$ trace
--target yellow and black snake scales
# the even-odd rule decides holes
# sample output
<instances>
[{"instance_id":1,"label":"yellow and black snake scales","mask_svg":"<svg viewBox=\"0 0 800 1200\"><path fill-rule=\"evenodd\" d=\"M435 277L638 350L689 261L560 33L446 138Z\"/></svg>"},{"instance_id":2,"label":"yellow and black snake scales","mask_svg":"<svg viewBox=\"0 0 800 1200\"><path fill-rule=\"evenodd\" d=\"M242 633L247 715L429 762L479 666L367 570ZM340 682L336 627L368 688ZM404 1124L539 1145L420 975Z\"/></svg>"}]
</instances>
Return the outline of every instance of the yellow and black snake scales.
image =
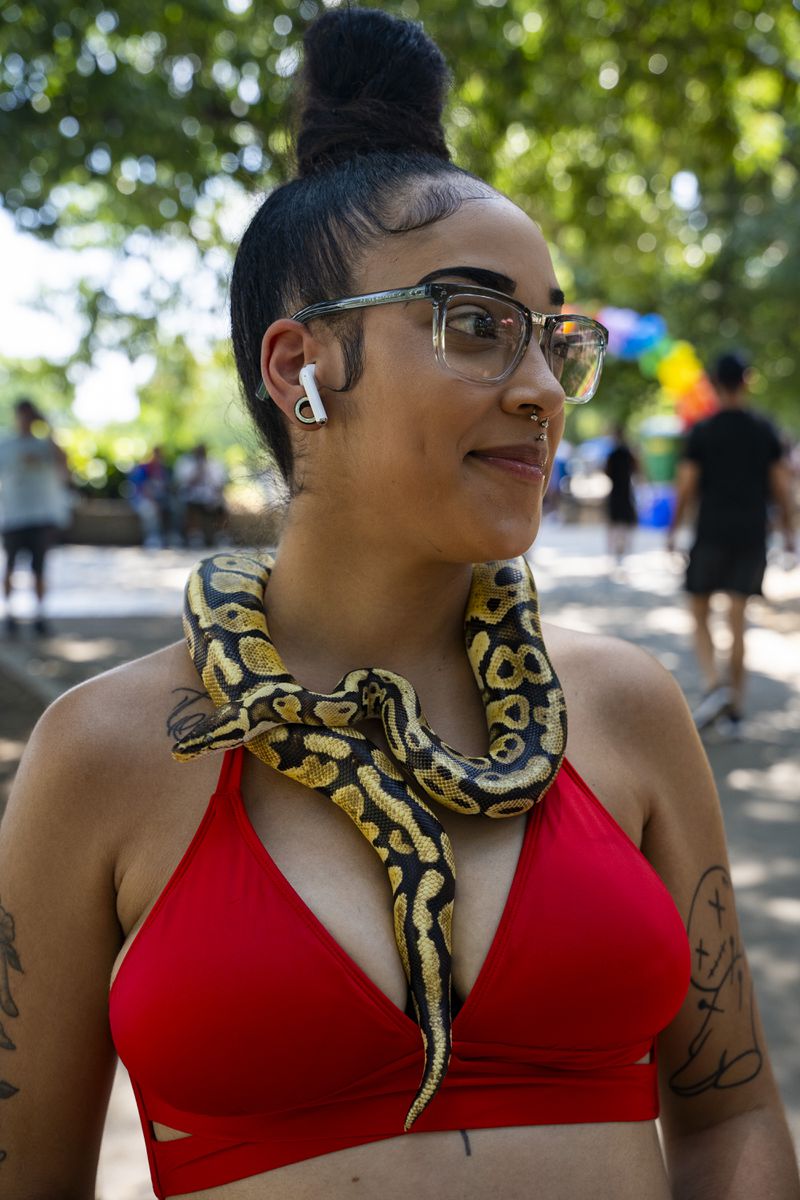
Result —
<instances>
[{"instance_id":1,"label":"yellow and black snake scales","mask_svg":"<svg viewBox=\"0 0 800 1200\"><path fill-rule=\"evenodd\" d=\"M308 691L289 675L269 635L263 603L273 561L265 555L227 552L207 557L192 571L186 587L184 625L190 653L217 711L176 744L172 753L180 760L242 744L274 769L326 795L347 814L385 863L392 891L395 935L422 1035L425 1057L422 1081L405 1120L407 1131L432 1099L446 1074L451 1048L451 933L456 870L449 840L429 804L431 800L463 814L505 817L523 813L544 796L560 768L566 741L566 715L562 691L543 644L535 585L525 559L474 565L464 623L466 650L485 706L490 748L488 758L464 757L442 741L428 725L410 681L387 669L367 668L349 672L329 696ZM380 718L395 762L352 726L375 716Z\"/></svg>"}]
</instances>

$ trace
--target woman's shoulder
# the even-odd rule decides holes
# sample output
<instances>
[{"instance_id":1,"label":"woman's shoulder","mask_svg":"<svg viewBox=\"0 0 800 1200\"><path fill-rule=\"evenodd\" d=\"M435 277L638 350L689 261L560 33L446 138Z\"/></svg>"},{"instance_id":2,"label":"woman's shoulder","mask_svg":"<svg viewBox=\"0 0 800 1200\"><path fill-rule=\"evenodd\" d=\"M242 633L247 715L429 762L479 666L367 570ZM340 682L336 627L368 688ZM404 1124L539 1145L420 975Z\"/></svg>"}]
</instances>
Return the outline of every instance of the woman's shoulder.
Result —
<instances>
[{"instance_id":1,"label":"woman's shoulder","mask_svg":"<svg viewBox=\"0 0 800 1200\"><path fill-rule=\"evenodd\" d=\"M543 623L544 639L555 668L564 686L579 685L582 690L590 689L594 698L602 697L604 706L615 709L620 705L626 707L644 699L646 707L681 704L682 693L670 672L646 649L619 637L574 630L549 623Z\"/></svg>"},{"instance_id":2,"label":"woman's shoulder","mask_svg":"<svg viewBox=\"0 0 800 1200\"><path fill-rule=\"evenodd\" d=\"M670 672L646 649L620 638L575 631L549 624L543 630L550 657L564 691L569 722L569 755L580 771L582 762L591 771L594 763L606 763L606 777L622 780L632 793L638 794L645 821L664 796L663 779L673 774L676 761L700 764L703 757L683 692Z\"/></svg>"},{"instance_id":3,"label":"woman's shoulder","mask_svg":"<svg viewBox=\"0 0 800 1200\"><path fill-rule=\"evenodd\" d=\"M177 642L145 656L106 671L65 692L45 711L38 726L64 739L64 749L80 755L101 753L110 749L121 754L137 751L142 740L150 742L154 734L166 735L169 714L174 706L173 696L176 691L192 689L199 695L205 695L204 690L183 642Z\"/></svg>"},{"instance_id":4,"label":"woman's shoulder","mask_svg":"<svg viewBox=\"0 0 800 1200\"><path fill-rule=\"evenodd\" d=\"M213 709L183 643L177 643L108 671L68 691L51 704L39 720L26 747L9 804L22 795L27 805L46 804L52 819L58 820L59 808L72 829L97 818L115 825L115 814L128 816L158 799L166 779L183 769L172 760L171 749L181 723L198 719Z\"/></svg>"}]
</instances>

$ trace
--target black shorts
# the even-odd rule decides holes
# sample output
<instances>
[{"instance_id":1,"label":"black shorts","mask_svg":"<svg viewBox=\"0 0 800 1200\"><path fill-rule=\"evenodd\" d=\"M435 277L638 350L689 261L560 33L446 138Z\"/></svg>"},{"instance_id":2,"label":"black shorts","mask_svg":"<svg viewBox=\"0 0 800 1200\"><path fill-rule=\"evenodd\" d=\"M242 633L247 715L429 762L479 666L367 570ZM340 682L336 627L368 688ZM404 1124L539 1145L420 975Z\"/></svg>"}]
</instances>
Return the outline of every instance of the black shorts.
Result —
<instances>
[{"instance_id":1,"label":"black shorts","mask_svg":"<svg viewBox=\"0 0 800 1200\"><path fill-rule=\"evenodd\" d=\"M706 595L717 592L728 592L748 596L762 594L762 584L766 563L766 550L763 545L725 546L699 541L691 548L686 575L686 590L691 594Z\"/></svg>"},{"instance_id":2,"label":"black shorts","mask_svg":"<svg viewBox=\"0 0 800 1200\"><path fill-rule=\"evenodd\" d=\"M3 543L7 558L6 569L10 572L13 568L19 551L27 551L30 555L32 572L39 577L43 572L46 553L55 540L56 528L50 524L43 525L31 525L3 531Z\"/></svg>"}]
</instances>

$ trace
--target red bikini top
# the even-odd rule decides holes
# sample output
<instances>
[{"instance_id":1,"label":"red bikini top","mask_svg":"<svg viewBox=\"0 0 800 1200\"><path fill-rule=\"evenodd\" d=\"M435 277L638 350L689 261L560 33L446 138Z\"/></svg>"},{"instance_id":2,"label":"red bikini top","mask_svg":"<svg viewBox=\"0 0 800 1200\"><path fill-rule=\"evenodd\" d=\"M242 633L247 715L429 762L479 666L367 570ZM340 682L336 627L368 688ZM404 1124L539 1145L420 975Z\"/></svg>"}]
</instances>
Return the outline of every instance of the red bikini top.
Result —
<instances>
[{"instance_id":1,"label":"red bikini top","mask_svg":"<svg viewBox=\"0 0 800 1200\"><path fill-rule=\"evenodd\" d=\"M155 1194L162 1197L218 1186L290 1163L402 1134L404 1118L423 1069L418 1026L386 997L336 942L280 872L250 824L239 786L244 750L226 753L218 786L190 846L126 953L109 995L113 1041L130 1074L143 1125ZM654 1037L676 1015L688 988L690 959L687 937L671 897L650 865L566 761L544 801L529 812L521 854L500 924L477 981L453 1022L453 1057L443 1087L407 1136L435 1130L652 1119L658 1114ZM153 1138L154 1120L190 1136L162 1143Z\"/></svg>"}]
</instances>

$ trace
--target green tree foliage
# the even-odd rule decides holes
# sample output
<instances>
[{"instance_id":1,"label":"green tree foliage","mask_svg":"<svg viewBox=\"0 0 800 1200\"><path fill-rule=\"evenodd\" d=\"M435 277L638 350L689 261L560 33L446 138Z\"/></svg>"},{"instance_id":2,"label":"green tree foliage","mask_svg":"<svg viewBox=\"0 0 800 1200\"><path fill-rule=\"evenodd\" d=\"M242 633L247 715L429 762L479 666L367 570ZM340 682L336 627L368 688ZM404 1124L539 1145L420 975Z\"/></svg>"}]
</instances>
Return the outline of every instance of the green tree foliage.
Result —
<instances>
[{"instance_id":1,"label":"green tree foliage","mask_svg":"<svg viewBox=\"0 0 800 1200\"><path fill-rule=\"evenodd\" d=\"M108 424L99 429L83 427L70 413L71 388L65 386L64 367L41 360L19 360L0 363L0 429L9 430L13 424L13 403L23 395L31 396L46 415L67 455L74 477L93 494L118 494L120 483L130 468L147 457L153 446L160 445L169 464L202 440L225 459L233 480L243 480L252 474L248 464L257 464L262 455L258 440L238 402L233 364L227 345L217 346L211 355L198 359L181 338L158 344L154 372L139 389L140 413L134 422Z\"/></svg>"},{"instance_id":2,"label":"green tree foliage","mask_svg":"<svg viewBox=\"0 0 800 1200\"><path fill-rule=\"evenodd\" d=\"M763 401L795 428L800 338L796 316L800 148L800 0L663 0L560 0L442 0L421 9L415 0L385 0L386 10L422 20L452 64L455 86L448 116L449 137L457 160L504 190L538 221L555 249L557 269L569 296L589 306L609 304L662 313L673 336L691 340L705 358L734 343L750 348L758 368L755 385ZM231 206L242 193L254 196L281 181L288 171L287 98L305 25L320 9L315 0L276 0L268 5L239 0L144 0L105 8L97 0L11 0L0 14L0 194L22 228L73 246L103 245L130 254L131 237L146 230L165 245L192 239L219 281L221 305L232 242ZM158 346L158 314L175 299L168 280L120 324L119 306L110 295L83 293L88 329L79 354L86 358L116 335L134 356ZM621 364L611 370L602 402L606 411L631 409L653 386ZM699 189L682 197L672 184L679 172L692 172Z\"/></svg>"}]
</instances>

